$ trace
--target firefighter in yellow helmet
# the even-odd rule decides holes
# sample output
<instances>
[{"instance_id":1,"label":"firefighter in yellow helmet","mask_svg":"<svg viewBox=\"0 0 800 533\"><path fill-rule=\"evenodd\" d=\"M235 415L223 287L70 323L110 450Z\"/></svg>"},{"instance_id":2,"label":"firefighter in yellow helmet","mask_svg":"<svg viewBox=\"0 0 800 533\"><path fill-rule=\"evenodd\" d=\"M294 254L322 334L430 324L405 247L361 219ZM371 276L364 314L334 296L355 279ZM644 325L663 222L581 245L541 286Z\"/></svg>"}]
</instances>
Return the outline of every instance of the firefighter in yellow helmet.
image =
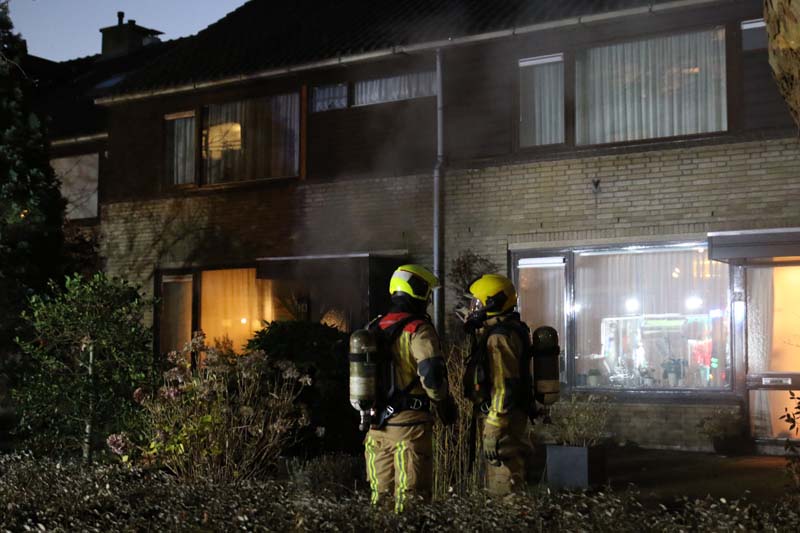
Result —
<instances>
[{"instance_id":1,"label":"firefighter in yellow helmet","mask_svg":"<svg viewBox=\"0 0 800 533\"><path fill-rule=\"evenodd\" d=\"M438 286L438 279L421 265L401 265L393 274L390 281L391 306L388 313L375 319L369 327L379 327L390 348L392 359L389 390L384 392L388 404L378 415L378 419L368 432L364 441L367 477L371 487L372 504L376 504L394 494L396 512L402 512L412 498L419 496L425 499L430 497L432 485L432 423L431 404L436 405L436 410L444 423L452 423L456 413L455 405L448 393L447 372L438 337L427 313L427 307L434 287Z\"/></svg>"},{"instance_id":2,"label":"firefighter in yellow helmet","mask_svg":"<svg viewBox=\"0 0 800 533\"><path fill-rule=\"evenodd\" d=\"M502 275L486 274L473 281L469 289L472 296L470 311L465 323L467 331L476 335L465 378L465 392L479 409L483 453L486 461L486 487L491 495L501 495L521 490L525 487L526 464L532 452L528 431L528 414L532 401L529 349L531 333L514 310L518 298L512 281Z\"/></svg>"}]
</instances>

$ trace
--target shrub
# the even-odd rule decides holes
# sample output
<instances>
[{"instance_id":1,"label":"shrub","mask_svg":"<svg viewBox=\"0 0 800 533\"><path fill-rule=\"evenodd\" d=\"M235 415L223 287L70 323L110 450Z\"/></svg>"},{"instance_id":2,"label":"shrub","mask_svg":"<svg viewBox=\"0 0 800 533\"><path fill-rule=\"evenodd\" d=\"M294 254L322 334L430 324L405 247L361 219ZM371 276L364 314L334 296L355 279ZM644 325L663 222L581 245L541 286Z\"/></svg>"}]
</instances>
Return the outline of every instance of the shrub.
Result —
<instances>
[{"instance_id":1,"label":"shrub","mask_svg":"<svg viewBox=\"0 0 800 533\"><path fill-rule=\"evenodd\" d=\"M793 391L789 391L790 400L795 404L793 406L785 408L785 413L780 418L787 423L790 436L785 443L785 448L787 464L787 472L795 489L800 491L800 447L790 439L792 434L797 438L800 434L800 396L797 396Z\"/></svg>"},{"instance_id":2,"label":"shrub","mask_svg":"<svg viewBox=\"0 0 800 533\"><path fill-rule=\"evenodd\" d=\"M308 415L296 402L304 386L311 383L311 377L302 375L290 362L270 359L262 352L251 352L239 357L222 349L205 347L203 335L198 335L179 353L170 353L170 361L176 365L164 373L164 385L149 396L140 391L136 394L146 412L145 444L140 458L145 464L154 463L164 467L182 479L207 479L220 482L229 482L263 476L275 467L278 457L297 437L297 430L307 425ZM124 459L128 452L124 435L109 436L109 446ZM198 361L197 371L191 372L191 362L193 351Z\"/></svg>"},{"instance_id":3,"label":"shrub","mask_svg":"<svg viewBox=\"0 0 800 533\"><path fill-rule=\"evenodd\" d=\"M290 480L298 489L313 491L330 490L339 491L343 489L354 490L367 488L365 476L365 466L363 456L355 456L343 454L325 454L311 459L289 458L287 468Z\"/></svg>"},{"instance_id":4,"label":"shrub","mask_svg":"<svg viewBox=\"0 0 800 533\"><path fill-rule=\"evenodd\" d=\"M348 336L335 328L324 324L306 321L273 321L264 324L264 328L256 332L247 345L247 349L263 351L271 360L288 361L296 365L299 371L310 376L314 382L304 390L299 400L309 408L310 423L301 433L301 439L290 453L307 456L338 452L351 453L360 452L362 436L358 430L358 417L356 411L350 407L348 381L349 371L347 353Z\"/></svg>"},{"instance_id":5,"label":"shrub","mask_svg":"<svg viewBox=\"0 0 800 533\"><path fill-rule=\"evenodd\" d=\"M607 437L606 430L609 414L609 403L606 398L594 395L583 397L574 394L567 399L562 399L551 406L550 413L551 423L543 426L546 435L553 439L557 444L569 446L585 446L590 447L598 444Z\"/></svg>"},{"instance_id":6,"label":"shrub","mask_svg":"<svg viewBox=\"0 0 800 533\"><path fill-rule=\"evenodd\" d=\"M96 274L90 278L68 277L62 289L51 283L52 296L33 296L30 301L30 308L23 316L35 333L35 339L19 341L24 353L26 372L15 394L21 413L20 432L34 450L68 455L80 449L85 460L90 460L93 449L101 445L100 435L134 429L139 425L139 410L131 398L135 387L153 382L153 363L150 330L143 325L143 313L152 303L143 298L138 289L123 280Z\"/></svg>"}]
</instances>

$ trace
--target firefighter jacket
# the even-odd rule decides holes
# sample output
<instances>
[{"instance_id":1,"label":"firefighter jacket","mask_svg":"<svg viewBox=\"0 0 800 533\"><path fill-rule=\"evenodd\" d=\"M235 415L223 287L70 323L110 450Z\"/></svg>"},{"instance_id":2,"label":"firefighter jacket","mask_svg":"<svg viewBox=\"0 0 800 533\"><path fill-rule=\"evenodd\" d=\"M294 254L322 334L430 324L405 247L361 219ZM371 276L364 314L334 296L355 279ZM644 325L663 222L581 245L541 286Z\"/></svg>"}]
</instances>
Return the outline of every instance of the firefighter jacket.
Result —
<instances>
[{"instance_id":1,"label":"firefighter jacket","mask_svg":"<svg viewBox=\"0 0 800 533\"><path fill-rule=\"evenodd\" d=\"M488 375L491 386L489 407L486 419L486 431L492 431L500 435L508 429L512 419L512 411L526 413L528 391L523 390L530 385L521 373L529 370L522 368L529 363L525 356L526 344L515 329L505 333L490 333L494 327L508 321L518 321L518 314L496 316L485 321L484 326L479 332L481 336L489 333L488 339L480 338L486 342Z\"/></svg>"},{"instance_id":2,"label":"firefighter jacket","mask_svg":"<svg viewBox=\"0 0 800 533\"><path fill-rule=\"evenodd\" d=\"M447 373L445 363L441 353L439 338L431 323L421 318L410 322L404 326L403 330L391 346L394 368L395 390L405 391L412 396L426 396L434 402L443 401L448 393ZM430 411L404 410L394 415L389 421L389 425L397 425L432 421ZM398 312L388 314L379 321L380 329L387 329L397 322L407 317L407 313Z\"/></svg>"}]
</instances>

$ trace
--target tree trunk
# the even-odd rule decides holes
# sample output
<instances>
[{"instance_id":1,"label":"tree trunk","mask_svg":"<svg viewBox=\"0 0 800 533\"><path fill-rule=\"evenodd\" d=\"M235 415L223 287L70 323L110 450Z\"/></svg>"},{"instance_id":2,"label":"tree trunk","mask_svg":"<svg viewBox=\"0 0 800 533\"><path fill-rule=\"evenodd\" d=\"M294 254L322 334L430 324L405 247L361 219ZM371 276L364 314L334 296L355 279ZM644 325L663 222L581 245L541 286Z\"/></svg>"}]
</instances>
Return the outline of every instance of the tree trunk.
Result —
<instances>
[{"instance_id":1,"label":"tree trunk","mask_svg":"<svg viewBox=\"0 0 800 533\"><path fill-rule=\"evenodd\" d=\"M765 0L764 5L764 18L769 39L769 62L772 68L774 78L796 124L800 127L800 2L789 0Z\"/></svg>"}]
</instances>

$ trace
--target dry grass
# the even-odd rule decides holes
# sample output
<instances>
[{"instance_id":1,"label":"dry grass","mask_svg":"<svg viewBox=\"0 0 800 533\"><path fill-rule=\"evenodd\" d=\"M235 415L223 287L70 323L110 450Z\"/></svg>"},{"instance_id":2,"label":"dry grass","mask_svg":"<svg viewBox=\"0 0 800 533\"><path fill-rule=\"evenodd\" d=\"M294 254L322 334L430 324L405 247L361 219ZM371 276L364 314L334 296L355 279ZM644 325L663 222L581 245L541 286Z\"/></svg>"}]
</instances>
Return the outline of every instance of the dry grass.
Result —
<instances>
[{"instance_id":1,"label":"dry grass","mask_svg":"<svg viewBox=\"0 0 800 533\"><path fill-rule=\"evenodd\" d=\"M460 391L469 347L466 343L447 345L444 350L447 366L449 384L458 409L458 420L454 425L446 427L436 422L433 430L434 452L434 480L433 493L435 498L441 498L450 493L462 495L472 492L479 488L481 462L476 459L479 455L477 431L471 435L474 412L472 403L463 397ZM475 449L477 453L471 453L471 448Z\"/></svg>"}]
</instances>

